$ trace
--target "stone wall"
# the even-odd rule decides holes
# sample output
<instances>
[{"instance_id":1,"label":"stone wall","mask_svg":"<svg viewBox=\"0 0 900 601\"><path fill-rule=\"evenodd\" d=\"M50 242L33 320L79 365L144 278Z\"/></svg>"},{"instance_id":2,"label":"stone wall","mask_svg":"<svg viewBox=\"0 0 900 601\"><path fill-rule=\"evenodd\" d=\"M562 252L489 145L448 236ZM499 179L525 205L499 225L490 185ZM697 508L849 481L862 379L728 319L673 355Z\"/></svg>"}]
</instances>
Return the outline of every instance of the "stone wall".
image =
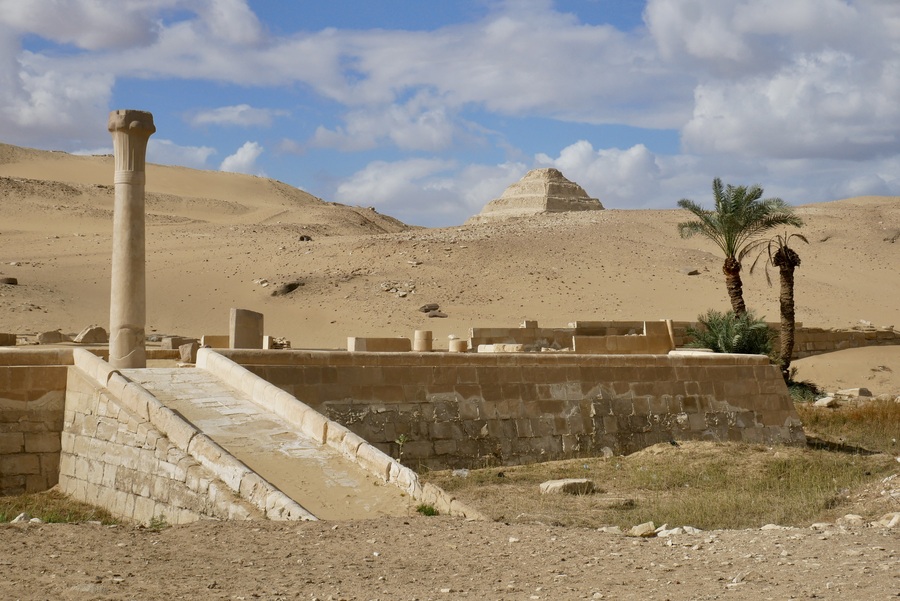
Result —
<instances>
[{"instance_id":1,"label":"stone wall","mask_svg":"<svg viewBox=\"0 0 900 601\"><path fill-rule=\"evenodd\" d=\"M796 443L806 440L779 371L763 357L701 353L675 353L668 355L577 355L565 353L467 354L433 353L356 353L315 351L285 351L279 352L221 351L226 356L339 423L394 457L401 453L397 441L404 437L403 462L415 467L441 468L520 463L608 452L629 453L659 442L683 439L698 439Z\"/></svg>"},{"instance_id":2,"label":"stone wall","mask_svg":"<svg viewBox=\"0 0 900 601\"><path fill-rule=\"evenodd\" d=\"M67 367L72 361L71 350L23 349L0 350L0 495L12 495L45 490L57 484L60 447L60 433L62 429Z\"/></svg>"},{"instance_id":3,"label":"stone wall","mask_svg":"<svg viewBox=\"0 0 900 601\"><path fill-rule=\"evenodd\" d=\"M801 327L796 331L793 358L797 359L846 349L873 346L900 345L900 333L892 328L872 328L844 330Z\"/></svg>"},{"instance_id":4,"label":"stone wall","mask_svg":"<svg viewBox=\"0 0 900 601\"><path fill-rule=\"evenodd\" d=\"M274 519L314 519L302 508L241 463L138 385L128 380L100 359L77 349L74 354L75 365L68 374L59 481L61 490L75 499L103 507L117 517L144 523L160 518L171 524L190 522L205 517L228 519L247 519L267 517Z\"/></svg>"},{"instance_id":5,"label":"stone wall","mask_svg":"<svg viewBox=\"0 0 900 601\"><path fill-rule=\"evenodd\" d=\"M470 333L470 348L476 348L482 344L523 344L526 350L535 350L541 347L572 348L574 337L603 337L640 336L645 329L645 321L580 321L572 323L566 328L540 328L535 321L527 321L521 327L507 328L471 328ZM805 327L798 323L796 332L793 359L797 359L852 348L871 346L900 345L900 332L892 328L830 329ZM699 322L672 321L672 340L676 348L684 347L692 340L687 331L689 327L699 328ZM770 322L769 326L776 337L774 348L778 348L777 338L780 324ZM658 322L646 322L649 326Z\"/></svg>"}]
</instances>

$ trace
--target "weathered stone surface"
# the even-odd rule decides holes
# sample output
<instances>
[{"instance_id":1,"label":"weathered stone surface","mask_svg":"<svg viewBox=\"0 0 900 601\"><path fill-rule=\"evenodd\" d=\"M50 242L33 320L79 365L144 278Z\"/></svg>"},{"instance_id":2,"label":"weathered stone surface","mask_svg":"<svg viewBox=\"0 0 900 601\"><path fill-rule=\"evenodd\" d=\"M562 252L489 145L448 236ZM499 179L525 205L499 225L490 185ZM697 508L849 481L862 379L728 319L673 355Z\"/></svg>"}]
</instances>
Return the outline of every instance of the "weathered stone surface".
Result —
<instances>
[{"instance_id":1,"label":"weathered stone surface","mask_svg":"<svg viewBox=\"0 0 900 601\"><path fill-rule=\"evenodd\" d=\"M16 346L17 342L17 336L13 333L0 333L0 346Z\"/></svg>"},{"instance_id":2,"label":"weathered stone surface","mask_svg":"<svg viewBox=\"0 0 900 601\"><path fill-rule=\"evenodd\" d=\"M650 521L633 527L629 531L627 535L637 537L643 537L648 538L657 536L654 522Z\"/></svg>"},{"instance_id":3,"label":"weathered stone surface","mask_svg":"<svg viewBox=\"0 0 900 601\"><path fill-rule=\"evenodd\" d=\"M162 338L160 344L160 348L170 350L174 350L179 349L182 345L197 341L197 338L177 336L169 336Z\"/></svg>"},{"instance_id":4,"label":"weathered stone surface","mask_svg":"<svg viewBox=\"0 0 900 601\"><path fill-rule=\"evenodd\" d=\"M196 358L199 347L199 343L195 340L179 346L180 360L183 363L196 363Z\"/></svg>"},{"instance_id":5,"label":"weathered stone surface","mask_svg":"<svg viewBox=\"0 0 900 601\"><path fill-rule=\"evenodd\" d=\"M151 112L132 110L115 110L109 114L108 128L113 140L115 167L114 177L115 195L113 222L113 247L111 269L110 323L109 344L109 363L115 368L146 368L146 342L145 338L146 308L145 227L145 165L146 149L149 138L156 130Z\"/></svg>"},{"instance_id":6,"label":"weathered stone surface","mask_svg":"<svg viewBox=\"0 0 900 601\"><path fill-rule=\"evenodd\" d=\"M109 339L107 331L102 327L96 325L92 325L85 328L75 337L74 342L82 344L103 344L107 343Z\"/></svg>"},{"instance_id":7,"label":"weathered stone surface","mask_svg":"<svg viewBox=\"0 0 900 601\"><path fill-rule=\"evenodd\" d=\"M231 308L230 315L229 346L235 349L262 349L264 326L264 316L260 313L245 309Z\"/></svg>"},{"instance_id":8,"label":"weathered stone surface","mask_svg":"<svg viewBox=\"0 0 900 601\"><path fill-rule=\"evenodd\" d=\"M827 396L822 398L815 401L814 406L818 407L833 408L839 406L839 402L833 396Z\"/></svg>"},{"instance_id":9,"label":"weathered stone surface","mask_svg":"<svg viewBox=\"0 0 900 601\"><path fill-rule=\"evenodd\" d=\"M836 396L847 397L851 398L860 397L870 397L873 395L869 389L862 387L859 388L855 388L845 389L837 391Z\"/></svg>"},{"instance_id":10,"label":"weathered stone surface","mask_svg":"<svg viewBox=\"0 0 900 601\"><path fill-rule=\"evenodd\" d=\"M595 489L594 481L587 479L581 479L571 478L569 479L563 479L546 481L540 484L540 490L541 494L561 494L584 495L593 493Z\"/></svg>"},{"instance_id":11,"label":"weathered stone surface","mask_svg":"<svg viewBox=\"0 0 900 601\"><path fill-rule=\"evenodd\" d=\"M64 342L70 342L72 338L58 330L55 331L51 331L40 333L37 337L39 344L56 344Z\"/></svg>"},{"instance_id":12,"label":"weathered stone surface","mask_svg":"<svg viewBox=\"0 0 900 601\"><path fill-rule=\"evenodd\" d=\"M480 213L469 220L471 222L481 222L547 213L573 211L600 210L604 208L598 199L589 197L582 187L566 178L559 170L552 168L530 170L520 181L509 186L500 197L488 203Z\"/></svg>"}]
</instances>

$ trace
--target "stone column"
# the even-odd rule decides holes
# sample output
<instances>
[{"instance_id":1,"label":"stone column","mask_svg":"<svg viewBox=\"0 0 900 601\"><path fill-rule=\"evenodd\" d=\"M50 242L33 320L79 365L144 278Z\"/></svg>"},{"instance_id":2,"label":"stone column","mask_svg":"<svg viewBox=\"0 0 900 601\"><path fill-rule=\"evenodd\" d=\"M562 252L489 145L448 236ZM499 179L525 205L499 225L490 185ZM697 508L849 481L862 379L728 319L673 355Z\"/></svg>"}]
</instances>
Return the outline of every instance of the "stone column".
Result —
<instances>
[{"instance_id":1,"label":"stone column","mask_svg":"<svg viewBox=\"0 0 900 601\"><path fill-rule=\"evenodd\" d=\"M115 194L111 285L109 363L115 368L146 368L145 328L146 316L145 250L145 157L148 138L156 131L151 113L133 110L118 110L110 113L108 127L113 139L115 162Z\"/></svg>"}]
</instances>

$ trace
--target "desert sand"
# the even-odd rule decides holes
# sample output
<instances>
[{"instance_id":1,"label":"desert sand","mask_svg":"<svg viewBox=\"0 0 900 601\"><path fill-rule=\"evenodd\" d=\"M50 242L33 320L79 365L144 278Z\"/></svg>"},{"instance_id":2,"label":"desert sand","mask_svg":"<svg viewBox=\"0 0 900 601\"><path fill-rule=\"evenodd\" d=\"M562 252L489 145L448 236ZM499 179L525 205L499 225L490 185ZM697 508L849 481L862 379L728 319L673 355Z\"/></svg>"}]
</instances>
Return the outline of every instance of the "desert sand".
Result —
<instances>
[{"instance_id":1,"label":"desert sand","mask_svg":"<svg viewBox=\"0 0 900 601\"><path fill-rule=\"evenodd\" d=\"M448 335L467 336L469 327L514 326L529 318L551 328L577 320L691 320L709 308L728 309L718 249L704 239L679 239L675 225L689 216L680 210L613 210L551 215L438 229L412 228L370 208L331 204L282 183L255 177L150 165L147 177L148 332L159 335L226 334L231 306L264 313L266 334L288 338L294 348L345 348L347 336L411 336L416 329L433 330L437 348L446 348ZM900 592L897 535L865 530L826 535L813 531L734 531L669 544L545 526L486 524L414 517L349 525L203 524L155 531L88 526L5 526L0 531L4 548L0 586L5 599L130 599L134 598L301 599L684 599L885 598ZM19 285L0 285L0 331L27 337L56 328L72 335L91 323L108 326L113 193L111 157L84 157L0 145L0 277L16 277ZM850 328L865 323L900 327L900 197L864 197L798 206L810 244L796 244L803 262L796 274L797 320L809 326ZM798 361L799 375L829 389L866 386L874 393L900 393L900 346L848 351ZM778 321L778 286L768 286L762 265L753 273L744 272L745 300L758 316ZM447 318L427 318L418 307L437 302ZM291 293L273 295L283 284L300 283Z\"/></svg>"}]
</instances>

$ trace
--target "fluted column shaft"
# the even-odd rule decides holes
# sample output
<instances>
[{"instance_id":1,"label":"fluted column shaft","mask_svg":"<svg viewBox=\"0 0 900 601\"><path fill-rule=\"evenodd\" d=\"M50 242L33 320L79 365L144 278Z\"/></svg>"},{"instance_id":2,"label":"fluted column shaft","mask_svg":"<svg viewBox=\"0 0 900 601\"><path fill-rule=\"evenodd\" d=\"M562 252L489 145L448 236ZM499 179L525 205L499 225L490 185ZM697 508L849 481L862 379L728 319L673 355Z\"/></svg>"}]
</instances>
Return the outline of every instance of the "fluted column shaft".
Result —
<instances>
[{"instance_id":1,"label":"fluted column shaft","mask_svg":"<svg viewBox=\"0 0 900 601\"><path fill-rule=\"evenodd\" d=\"M145 156L149 137L156 131L151 113L132 110L118 110L110 113L108 127L113 139L115 163L114 183L115 187L111 288L109 362L115 368L146 368L145 326L146 322L145 241Z\"/></svg>"}]
</instances>

